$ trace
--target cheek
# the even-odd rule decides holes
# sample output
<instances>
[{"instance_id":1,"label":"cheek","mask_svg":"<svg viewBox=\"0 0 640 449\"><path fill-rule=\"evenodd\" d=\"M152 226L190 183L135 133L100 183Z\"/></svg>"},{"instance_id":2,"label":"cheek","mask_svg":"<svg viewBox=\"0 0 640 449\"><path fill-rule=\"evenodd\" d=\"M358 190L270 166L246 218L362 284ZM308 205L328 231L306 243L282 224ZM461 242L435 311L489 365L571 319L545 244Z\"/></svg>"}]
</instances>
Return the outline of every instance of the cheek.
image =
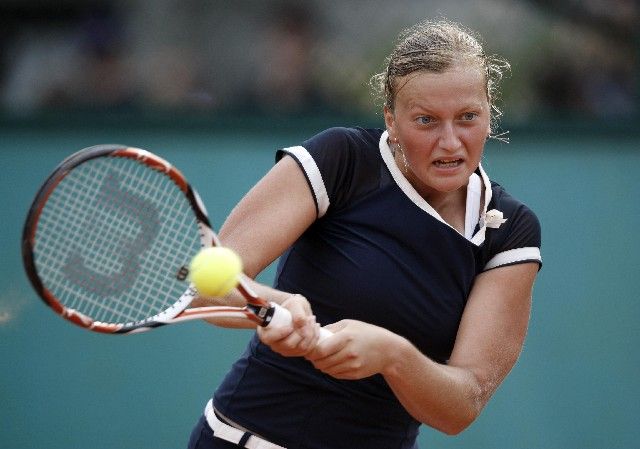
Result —
<instances>
[{"instance_id":1,"label":"cheek","mask_svg":"<svg viewBox=\"0 0 640 449\"><path fill-rule=\"evenodd\" d=\"M486 142L486 135L484 134L476 134L471 136L467 140L467 144L470 150L472 149L476 150L482 148Z\"/></svg>"},{"instance_id":2,"label":"cheek","mask_svg":"<svg viewBox=\"0 0 640 449\"><path fill-rule=\"evenodd\" d=\"M437 132L421 132L408 129L397 129L406 154L411 159L416 158L420 159L428 156L432 152L437 151L439 135ZM479 163L483 152L487 137L483 128L478 128L458 130L458 138L465 150L468 158Z\"/></svg>"},{"instance_id":3,"label":"cheek","mask_svg":"<svg viewBox=\"0 0 640 449\"><path fill-rule=\"evenodd\" d=\"M481 154L484 148L487 138L487 134L478 130L474 130L465 134L463 138L466 148L472 158L474 156L477 154Z\"/></svg>"},{"instance_id":4,"label":"cheek","mask_svg":"<svg viewBox=\"0 0 640 449\"><path fill-rule=\"evenodd\" d=\"M404 130L401 134L400 139L406 149L411 152L425 153L431 151L437 142L437 133L431 132L422 132L411 130Z\"/></svg>"}]
</instances>

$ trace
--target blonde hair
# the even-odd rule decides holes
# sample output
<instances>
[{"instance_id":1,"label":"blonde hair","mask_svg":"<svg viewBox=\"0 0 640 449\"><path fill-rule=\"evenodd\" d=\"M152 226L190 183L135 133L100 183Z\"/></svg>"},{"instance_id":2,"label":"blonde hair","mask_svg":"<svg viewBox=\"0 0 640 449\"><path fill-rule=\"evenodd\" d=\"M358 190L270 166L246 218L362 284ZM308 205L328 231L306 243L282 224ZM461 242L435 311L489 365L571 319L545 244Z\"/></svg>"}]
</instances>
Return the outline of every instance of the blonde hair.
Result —
<instances>
[{"instance_id":1,"label":"blonde hair","mask_svg":"<svg viewBox=\"0 0 640 449\"><path fill-rule=\"evenodd\" d=\"M445 20L433 21L428 20L419 23L401 33L393 50L386 60L386 68L380 73L373 76L370 83L378 97L382 99L384 106L393 111L397 92L400 88L399 79L414 72L423 71L439 73L445 72L455 64L475 65L484 73L486 92L491 111L491 128L493 132L501 113L496 104L499 95L499 84L503 77L510 69L509 63L504 59L495 55L486 55L479 37L472 31L459 24Z\"/></svg>"}]
</instances>

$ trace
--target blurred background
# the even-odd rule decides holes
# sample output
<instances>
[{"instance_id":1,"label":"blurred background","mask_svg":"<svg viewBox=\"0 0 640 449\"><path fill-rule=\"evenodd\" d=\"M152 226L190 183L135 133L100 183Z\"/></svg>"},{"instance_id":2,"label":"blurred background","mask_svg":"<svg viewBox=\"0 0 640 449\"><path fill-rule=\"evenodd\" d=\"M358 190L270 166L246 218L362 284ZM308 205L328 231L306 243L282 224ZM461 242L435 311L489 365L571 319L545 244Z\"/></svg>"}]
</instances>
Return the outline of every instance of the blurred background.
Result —
<instances>
[{"instance_id":1,"label":"blurred background","mask_svg":"<svg viewBox=\"0 0 640 449\"><path fill-rule=\"evenodd\" d=\"M222 331L196 322L129 337L95 335L65 323L41 305L23 273L19 245L23 220L39 184L62 158L81 148L100 143L118 142L149 149L174 162L200 191L217 227L236 202L271 167L275 149L293 145L329 126L383 126L379 103L372 95L368 80L381 69L399 31L424 18L444 17L460 21L483 35L488 50L508 58L513 74L505 80L500 104L510 143L490 142L483 163L489 174L537 212L543 226L543 267L537 283L529 335L520 361L479 419L461 436L447 437L425 427L420 438L420 448L564 449L640 447L635 434L640 427L640 325L638 239L633 237L640 227L640 9L636 0L409 0L405 1L357 0L275 1L164 0L0 0L0 151L2 210L0 241L0 448L184 448L190 431L217 383L242 349L251 333ZM269 284L274 273L271 267L260 278Z\"/></svg>"},{"instance_id":2,"label":"blurred background","mask_svg":"<svg viewBox=\"0 0 640 449\"><path fill-rule=\"evenodd\" d=\"M398 32L422 18L443 16L461 21L483 34L490 50L508 58L515 67L503 94L505 114L512 122L559 116L570 118L623 119L638 113L639 65L639 4L631 0L540 0L418 1L391 2L380 0L268 1L244 0L229 2L211 0L47 1L3 0L0 5L3 26L0 32L0 101L7 114L25 115L50 110L150 111L179 110L206 114L260 112L278 114L334 112L373 114L378 108L372 103L367 82L373 73L380 70Z\"/></svg>"}]
</instances>

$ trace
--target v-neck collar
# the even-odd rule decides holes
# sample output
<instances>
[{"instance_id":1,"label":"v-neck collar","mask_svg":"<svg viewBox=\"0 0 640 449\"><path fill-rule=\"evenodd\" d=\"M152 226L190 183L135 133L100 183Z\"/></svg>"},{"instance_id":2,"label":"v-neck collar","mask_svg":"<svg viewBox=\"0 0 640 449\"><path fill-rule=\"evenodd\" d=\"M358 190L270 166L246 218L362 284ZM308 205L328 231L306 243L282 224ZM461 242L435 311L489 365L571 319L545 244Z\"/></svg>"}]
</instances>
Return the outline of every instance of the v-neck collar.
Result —
<instances>
[{"instance_id":1,"label":"v-neck collar","mask_svg":"<svg viewBox=\"0 0 640 449\"><path fill-rule=\"evenodd\" d=\"M480 179L480 184L479 188L468 188L467 193L465 217L472 216L469 212L474 209L479 211L479 215L478 220L472 220L474 223L468 223L465 219L465 227L472 226L471 230L465 229L465 234L460 234L458 230L445 221L440 215L415 189L410 183L398 167L394 158L393 153L388 143L388 132L384 131L379 142L379 148L381 156L392 176L395 182L407 197L417 206L476 245L480 245L485 241L486 225L484 218L491 200L492 194L490 180L480 164L478 168L470 177L470 185L474 185L473 177L477 175ZM480 203L484 189L484 204L480 208ZM473 232L479 222L480 226L477 232Z\"/></svg>"}]
</instances>

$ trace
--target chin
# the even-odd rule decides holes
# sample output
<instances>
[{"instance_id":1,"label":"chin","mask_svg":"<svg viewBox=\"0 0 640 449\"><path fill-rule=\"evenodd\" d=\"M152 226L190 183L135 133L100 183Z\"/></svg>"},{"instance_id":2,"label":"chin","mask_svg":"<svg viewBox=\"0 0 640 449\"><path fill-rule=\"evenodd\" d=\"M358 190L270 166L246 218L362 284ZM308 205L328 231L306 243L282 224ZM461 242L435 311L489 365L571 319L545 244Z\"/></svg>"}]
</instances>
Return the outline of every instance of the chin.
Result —
<instances>
[{"instance_id":1,"label":"chin","mask_svg":"<svg viewBox=\"0 0 640 449\"><path fill-rule=\"evenodd\" d=\"M468 185L469 175L464 176L460 175L446 179L442 179L436 180L433 184L434 188L438 191L442 193L452 193L464 188Z\"/></svg>"}]
</instances>

